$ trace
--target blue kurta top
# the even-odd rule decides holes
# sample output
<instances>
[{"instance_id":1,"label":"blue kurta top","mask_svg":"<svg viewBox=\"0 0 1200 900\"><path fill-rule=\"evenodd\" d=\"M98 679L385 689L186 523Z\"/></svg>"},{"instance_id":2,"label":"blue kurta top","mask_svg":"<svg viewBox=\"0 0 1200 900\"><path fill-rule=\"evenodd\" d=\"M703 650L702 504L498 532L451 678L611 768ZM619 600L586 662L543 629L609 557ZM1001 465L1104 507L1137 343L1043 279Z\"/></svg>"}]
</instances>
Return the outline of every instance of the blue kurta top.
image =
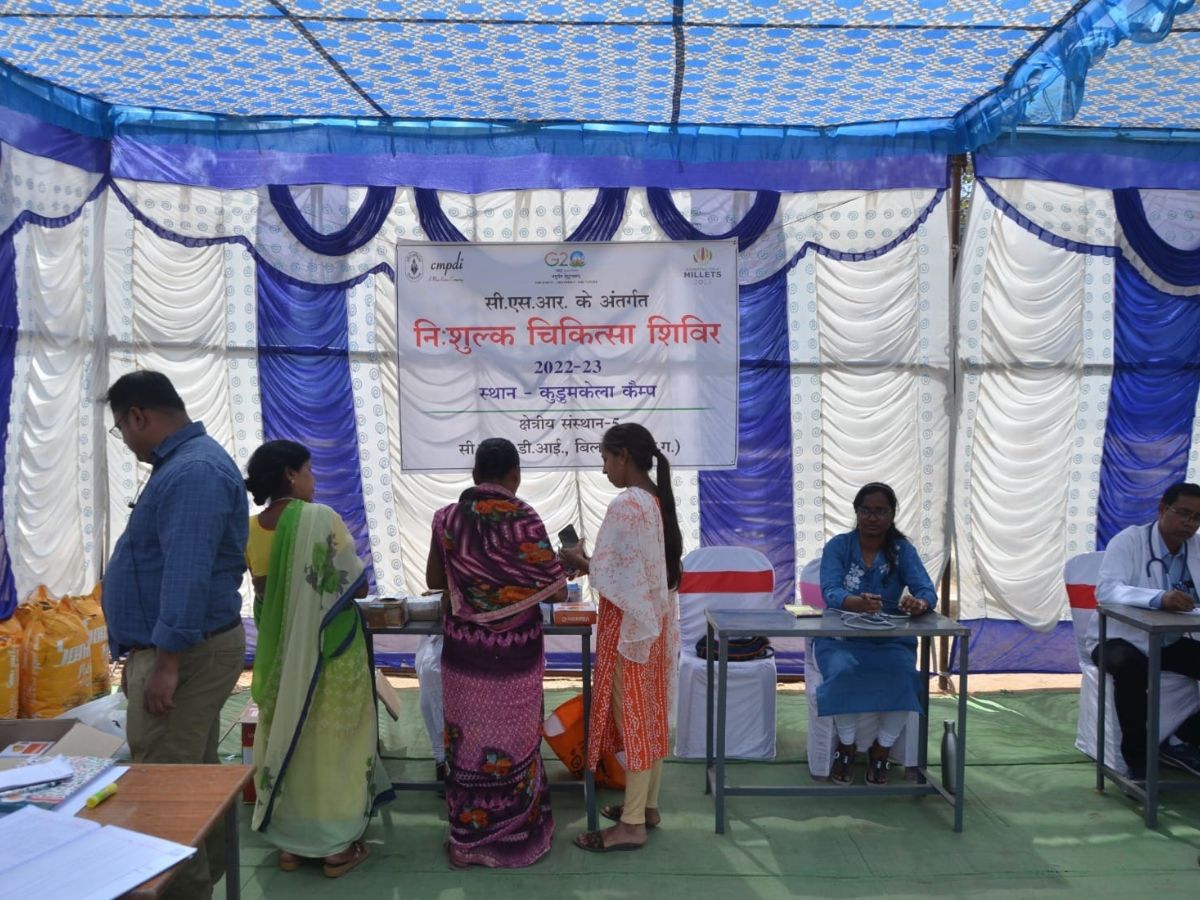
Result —
<instances>
[{"instance_id":1,"label":"blue kurta top","mask_svg":"<svg viewBox=\"0 0 1200 900\"><path fill-rule=\"evenodd\" d=\"M904 538L898 542L898 561L895 567L890 565L883 550L878 551L870 567L864 562L856 530L835 536L826 544L822 554L820 575L822 592L826 605L831 608L842 609L845 597L865 592L879 594L883 599L883 613L898 613L899 601L906 587L913 596L929 604L930 609L935 609L937 600L935 589L913 545Z\"/></svg>"},{"instance_id":2,"label":"blue kurta top","mask_svg":"<svg viewBox=\"0 0 1200 900\"><path fill-rule=\"evenodd\" d=\"M818 714L822 716L889 710L921 711L921 683L919 673L915 671L915 638L871 637L850 639L817 639L813 648L823 681L816 690ZM914 547L906 539L898 542L897 565L891 565L881 549L868 568L863 560L858 535L855 531L836 536L827 543L822 553L821 586L825 602L829 608L841 609L847 596L865 592L882 595L884 613L899 613L899 601L905 588L914 596L935 607L936 595L933 585Z\"/></svg>"}]
</instances>

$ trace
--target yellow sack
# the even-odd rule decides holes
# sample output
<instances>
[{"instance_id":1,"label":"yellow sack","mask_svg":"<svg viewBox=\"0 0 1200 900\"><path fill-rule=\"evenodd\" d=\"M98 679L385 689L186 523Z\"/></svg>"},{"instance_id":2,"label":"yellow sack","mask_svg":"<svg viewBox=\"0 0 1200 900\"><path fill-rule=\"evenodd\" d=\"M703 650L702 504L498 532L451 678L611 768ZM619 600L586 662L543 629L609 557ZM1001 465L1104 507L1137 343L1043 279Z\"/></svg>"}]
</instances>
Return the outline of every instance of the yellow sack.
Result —
<instances>
[{"instance_id":1,"label":"yellow sack","mask_svg":"<svg viewBox=\"0 0 1200 900\"><path fill-rule=\"evenodd\" d=\"M0 622L0 719L9 719L16 718L19 710L19 698L20 650L23 634L21 626L14 617Z\"/></svg>"},{"instance_id":2,"label":"yellow sack","mask_svg":"<svg viewBox=\"0 0 1200 900\"><path fill-rule=\"evenodd\" d=\"M53 718L89 700L92 692L91 654L86 631L78 615L54 601L44 587L40 587L18 608L16 616L25 629L21 651L19 716L30 718Z\"/></svg>"},{"instance_id":3,"label":"yellow sack","mask_svg":"<svg viewBox=\"0 0 1200 900\"><path fill-rule=\"evenodd\" d=\"M107 629L100 601L100 587L98 583L90 593L85 595L64 597L60 604L61 608L68 609L78 615L88 635L91 663L92 696L106 696L111 690L109 651Z\"/></svg>"}]
</instances>

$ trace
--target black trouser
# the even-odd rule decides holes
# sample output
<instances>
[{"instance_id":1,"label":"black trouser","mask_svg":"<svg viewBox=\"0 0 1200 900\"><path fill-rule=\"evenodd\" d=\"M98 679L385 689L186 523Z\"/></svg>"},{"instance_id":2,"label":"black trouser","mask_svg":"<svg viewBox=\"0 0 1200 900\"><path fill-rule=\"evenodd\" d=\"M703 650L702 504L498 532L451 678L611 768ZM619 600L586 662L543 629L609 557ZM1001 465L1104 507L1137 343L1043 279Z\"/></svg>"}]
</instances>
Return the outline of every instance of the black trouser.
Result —
<instances>
[{"instance_id":1,"label":"black trouser","mask_svg":"<svg viewBox=\"0 0 1200 900\"><path fill-rule=\"evenodd\" d=\"M1144 771L1146 762L1146 731L1148 708L1148 657L1138 648L1124 639L1108 639L1105 646L1107 671L1114 679L1114 703L1122 735L1121 752L1129 768ZM1200 681L1200 642L1186 637L1161 648L1161 672L1175 672ZM1179 739L1193 745L1200 746L1200 712L1195 712L1174 732ZM1092 661L1098 665L1099 647L1092 650Z\"/></svg>"}]
</instances>

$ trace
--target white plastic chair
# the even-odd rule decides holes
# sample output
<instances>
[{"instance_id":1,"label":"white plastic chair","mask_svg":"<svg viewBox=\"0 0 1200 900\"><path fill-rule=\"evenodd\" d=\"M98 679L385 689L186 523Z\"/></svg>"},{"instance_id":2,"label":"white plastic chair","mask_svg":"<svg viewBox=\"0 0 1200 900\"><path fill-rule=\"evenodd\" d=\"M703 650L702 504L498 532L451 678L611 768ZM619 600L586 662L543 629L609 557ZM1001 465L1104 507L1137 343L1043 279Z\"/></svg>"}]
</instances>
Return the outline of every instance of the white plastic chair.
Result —
<instances>
[{"instance_id":1,"label":"white plastic chair","mask_svg":"<svg viewBox=\"0 0 1200 900\"><path fill-rule=\"evenodd\" d=\"M679 592L681 643L679 673L675 756L685 758L704 758L706 751L705 733L707 672L705 660L696 655L696 642L706 635L705 611L709 609L772 609L778 606L774 596L774 568L761 552L746 547L703 547L689 553L683 560L683 572ZM774 657L729 663L727 689L726 757L745 759L772 759L775 755L776 668Z\"/></svg>"},{"instance_id":2,"label":"white plastic chair","mask_svg":"<svg viewBox=\"0 0 1200 900\"><path fill-rule=\"evenodd\" d=\"M1076 641L1081 679L1076 747L1093 760L1097 756L1098 668L1093 664L1087 635L1096 607L1095 588L1104 551L1076 555L1068 560L1063 571ZM1200 710L1200 689L1196 681L1178 673L1162 672L1161 677L1159 742L1171 735L1193 712ZM1106 690L1105 741L1105 763L1126 776L1130 773L1120 749L1121 733L1115 709L1113 681L1109 675Z\"/></svg>"},{"instance_id":3,"label":"white plastic chair","mask_svg":"<svg viewBox=\"0 0 1200 900\"><path fill-rule=\"evenodd\" d=\"M810 774L815 778L827 778L830 772L833 756L839 743L832 716L817 716L816 692L823 679L810 643L806 638L804 652L805 684L808 718L807 752ZM890 753L890 760L901 766L917 766L919 759L918 750L919 724L918 713L912 712ZM803 603L822 608L826 606L820 587L820 557L808 562L802 569L800 579L800 595Z\"/></svg>"}]
</instances>

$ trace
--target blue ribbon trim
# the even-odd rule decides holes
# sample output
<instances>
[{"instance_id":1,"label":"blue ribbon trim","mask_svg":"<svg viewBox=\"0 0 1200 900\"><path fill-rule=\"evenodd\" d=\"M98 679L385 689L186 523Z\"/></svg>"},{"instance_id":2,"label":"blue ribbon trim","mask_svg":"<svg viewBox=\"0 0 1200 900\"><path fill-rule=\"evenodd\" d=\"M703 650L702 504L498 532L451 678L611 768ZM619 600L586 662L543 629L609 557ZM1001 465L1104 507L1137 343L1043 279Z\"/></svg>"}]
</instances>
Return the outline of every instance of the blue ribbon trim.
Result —
<instances>
[{"instance_id":1,"label":"blue ribbon trim","mask_svg":"<svg viewBox=\"0 0 1200 900\"><path fill-rule=\"evenodd\" d=\"M269 185L268 190L269 198L285 226L304 246L313 252L328 256L345 256L364 246L373 239L386 220L394 203L395 187L369 187L362 205L344 228L335 233L325 234L317 231L305 218L296 205L295 200L288 185Z\"/></svg>"}]
</instances>

